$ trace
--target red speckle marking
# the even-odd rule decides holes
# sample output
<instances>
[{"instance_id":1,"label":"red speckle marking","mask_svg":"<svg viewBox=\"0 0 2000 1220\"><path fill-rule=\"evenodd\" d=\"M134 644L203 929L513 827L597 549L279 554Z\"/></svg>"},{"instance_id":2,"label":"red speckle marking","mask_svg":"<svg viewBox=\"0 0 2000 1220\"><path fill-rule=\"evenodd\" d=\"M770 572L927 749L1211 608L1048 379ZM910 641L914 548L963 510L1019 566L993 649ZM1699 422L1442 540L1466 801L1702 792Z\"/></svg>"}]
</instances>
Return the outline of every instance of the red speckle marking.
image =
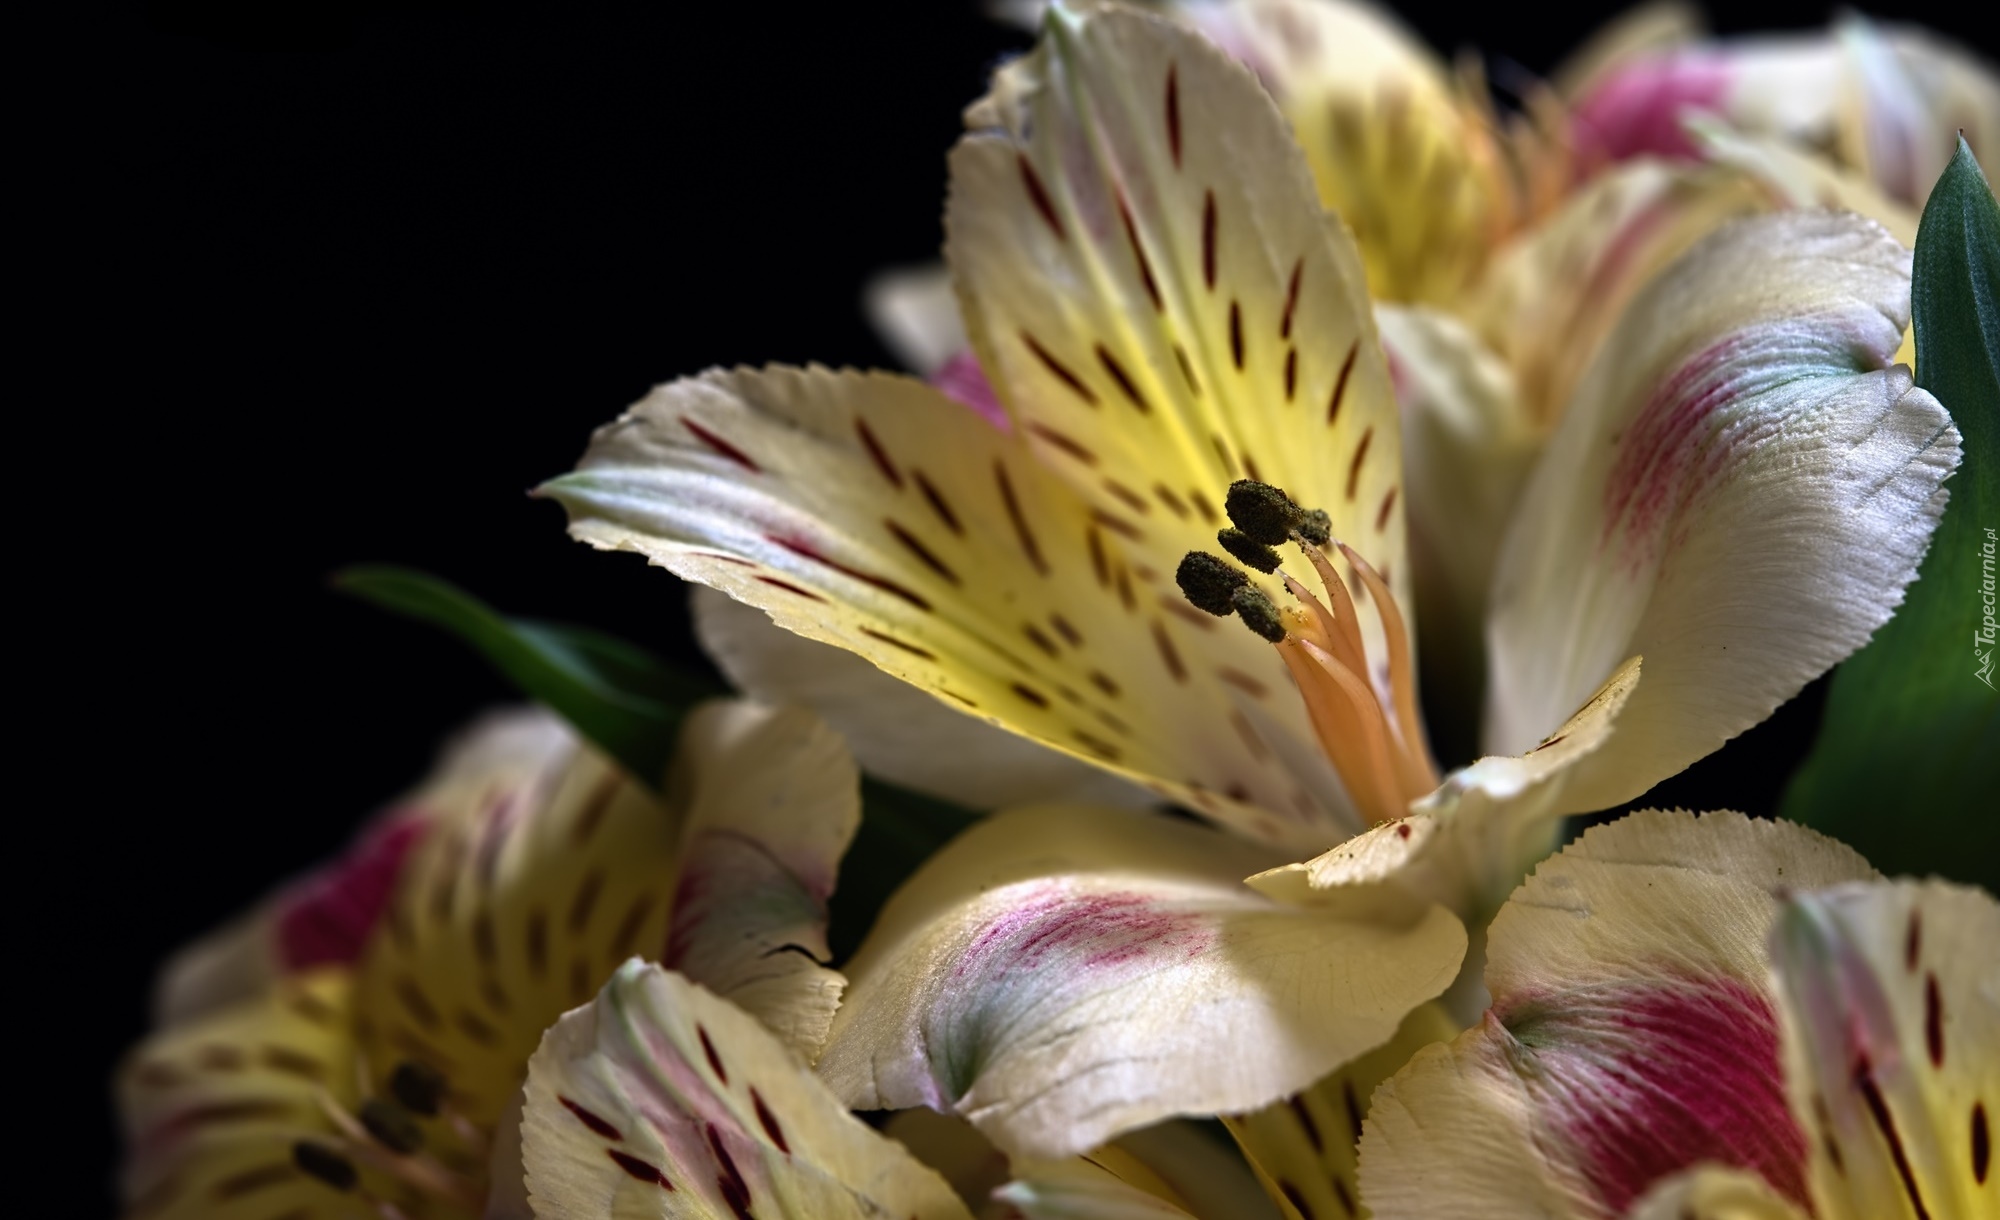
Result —
<instances>
[{"instance_id":1,"label":"red speckle marking","mask_svg":"<svg viewBox=\"0 0 2000 1220\"><path fill-rule=\"evenodd\" d=\"M832 559L820 553L808 543L774 534L766 534L767 540L795 554L818 563L897 597L924 611L932 610L931 604L919 594L891 580L853 567Z\"/></svg>"},{"instance_id":2,"label":"red speckle marking","mask_svg":"<svg viewBox=\"0 0 2000 1220\"><path fill-rule=\"evenodd\" d=\"M622 1141L622 1135L615 1126L592 1111L570 1099L559 1095L557 1100L571 1112L589 1129L601 1137L612 1140Z\"/></svg>"},{"instance_id":3,"label":"red speckle marking","mask_svg":"<svg viewBox=\"0 0 2000 1220\"><path fill-rule=\"evenodd\" d=\"M640 1159L615 1149L607 1149L607 1155L629 1175L637 1180L656 1185L670 1192L675 1189L672 1184L658 1168Z\"/></svg>"},{"instance_id":4,"label":"red speckle marking","mask_svg":"<svg viewBox=\"0 0 2000 1220\"><path fill-rule=\"evenodd\" d=\"M761 468L756 462L740 449L714 432L686 416L682 416L681 421L686 428L713 451L754 473L762 473Z\"/></svg>"}]
</instances>

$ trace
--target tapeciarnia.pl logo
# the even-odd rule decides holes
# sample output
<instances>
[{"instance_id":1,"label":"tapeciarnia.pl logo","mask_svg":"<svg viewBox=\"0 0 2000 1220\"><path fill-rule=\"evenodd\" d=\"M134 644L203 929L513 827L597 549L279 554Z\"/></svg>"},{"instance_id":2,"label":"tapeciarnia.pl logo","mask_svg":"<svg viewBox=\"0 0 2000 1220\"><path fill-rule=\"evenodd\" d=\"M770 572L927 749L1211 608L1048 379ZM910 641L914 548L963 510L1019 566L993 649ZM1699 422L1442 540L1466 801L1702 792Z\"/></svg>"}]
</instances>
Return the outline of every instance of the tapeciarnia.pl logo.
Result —
<instances>
[{"instance_id":1,"label":"tapeciarnia.pl logo","mask_svg":"<svg viewBox=\"0 0 2000 1220\"><path fill-rule=\"evenodd\" d=\"M1996 530L1991 527L1985 527L1986 540L1982 547L1982 570L1981 597L1983 612L1980 628L1975 631L1974 644L1977 667L1974 676L1994 690L1994 685L1994 647L1996 639L1996 577Z\"/></svg>"}]
</instances>

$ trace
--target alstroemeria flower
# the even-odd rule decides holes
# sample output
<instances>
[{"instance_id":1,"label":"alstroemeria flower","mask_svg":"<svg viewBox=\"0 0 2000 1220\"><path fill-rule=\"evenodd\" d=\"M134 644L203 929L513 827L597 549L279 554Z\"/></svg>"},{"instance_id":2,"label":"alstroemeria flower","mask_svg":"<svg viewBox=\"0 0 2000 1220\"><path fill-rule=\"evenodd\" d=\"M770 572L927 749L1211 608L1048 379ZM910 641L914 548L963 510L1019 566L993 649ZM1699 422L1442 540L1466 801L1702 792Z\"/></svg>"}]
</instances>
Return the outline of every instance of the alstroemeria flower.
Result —
<instances>
[{"instance_id":1,"label":"alstroemeria flower","mask_svg":"<svg viewBox=\"0 0 2000 1220\"><path fill-rule=\"evenodd\" d=\"M1376 1093L1361 1146L1361 1188L1375 1217L1696 1220L1939 1220L2000 1215L2000 1177L1992 1166L1992 1125L2000 1094L2000 905L1988 893L1939 881L1883 881L1851 850L1793 824L1650 811L1595 830L1541 866L1491 924L1486 974L1495 1002L1483 1022L1449 1044L1424 1050Z\"/></svg>"},{"instance_id":2,"label":"alstroemeria flower","mask_svg":"<svg viewBox=\"0 0 2000 1220\"><path fill-rule=\"evenodd\" d=\"M1792 146L1831 156L1903 204L1920 205L1951 156L1956 131L1990 158L2000 137L2000 77L1978 57L1920 28L1877 25L1850 13L1825 34L1695 42L1691 29L1626 47L1603 47L1569 81L1575 140L1591 155L1620 159L1644 153L1695 158L1703 152L1685 124L1689 114L1711 114L1747 134L1774 137Z\"/></svg>"},{"instance_id":3,"label":"alstroemeria flower","mask_svg":"<svg viewBox=\"0 0 2000 1220\"><path fill-rule=\"evenodd\" d=\"M186 971L170 975L169 998L201 997L131 1054L117 1085L130 1147L124 1186L130 1215L151 1217L522 1216L518 1146L510 1127L529 1057L556 1016L587 999L629 954L646 953L729 997L802 1057L818 1053L844 982L825 966L825 900L859 815L857 773L837 737L809 713L736 702L705 705L688 717L663 800L539 712L489 720L382 827L414 827L395 866L378 870L382 828L363 839L370 903L349 903L337 951L256 977L222 970L232 987L193 987ZM296 901L279 899L277 942L291 956ZM345 867L307 891L356 893ZM222 943L257 944L262 934L233 932ZM208 960L256 960L242 948Z\"/></svg>"},{"instance_id":4,"label":"alstroemeria flower","mask_svg":"<svg viewBox=\"0 0 2000 1220\"><path fill-rule=\"evenodd\" d=\"M1379 825L1374 838L1266 883L1279 892L1406 883L1467 913L1494 907L1547 842L1549 818L1629 800L1747 728L1866 639L1901 599L1941 508L1958 441L1946 413L1892 361L1908 317L1908 251L1856 217L1803 212L1756 219L1713 236L1641 292L1578 385L1527 485L1496 563L1487 759L1439 781L1415 708L1399 421L1352 240L1323 214L1297 143L1255 78L1201 37L1168 21L1113 7L1052 12L1039 50L1002 71L953 156L947 246L969 339L1009 421L1003 430L914 379L811 368L718 372L664 386L598 435L577 471L546 484L587 543L636 552L764 611L783 628L850 650L961 711L1127 777L1250 838L1310 853ZM1259 633L1195 610L1174 583L1184 556L1216 547L1233 480L1280 486L1341 545L1303 543L1286 575L1241 578Z\"/></svg>"}]
</instances>

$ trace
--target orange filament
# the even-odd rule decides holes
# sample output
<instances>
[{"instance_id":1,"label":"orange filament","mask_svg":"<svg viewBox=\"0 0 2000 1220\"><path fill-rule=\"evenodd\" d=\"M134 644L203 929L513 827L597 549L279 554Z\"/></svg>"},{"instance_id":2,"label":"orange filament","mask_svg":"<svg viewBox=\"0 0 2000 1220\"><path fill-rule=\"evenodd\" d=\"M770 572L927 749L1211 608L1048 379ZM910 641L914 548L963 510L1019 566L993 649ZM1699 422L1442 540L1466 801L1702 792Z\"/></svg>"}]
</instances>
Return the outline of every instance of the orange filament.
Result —
<instances>
[{"instance_id":1,"label":"orange filament","mask_svg":"<svg viewBox=\"0 0 2000 1220\"><path fill-rule=\"evenodd\" d=\"M1386 704L1374 686L1356 604L1340 574L1317 546L1301 545L1319 576L1325 596L1323 601L1299 581L1285 575L1285 584L1303 608L1285 612L1286 637L1275 646L1297 684L1316 735L1358 809L1374 825L1403 816L1410 802L1436 788L1440 777L1428 749L1417 708L1413 659L1405 623L1388 585L1371 566L1346 544L1336 544L1347 558L1375 611L1382 635L1389 694Z\"/></svg>"}]
</instances>

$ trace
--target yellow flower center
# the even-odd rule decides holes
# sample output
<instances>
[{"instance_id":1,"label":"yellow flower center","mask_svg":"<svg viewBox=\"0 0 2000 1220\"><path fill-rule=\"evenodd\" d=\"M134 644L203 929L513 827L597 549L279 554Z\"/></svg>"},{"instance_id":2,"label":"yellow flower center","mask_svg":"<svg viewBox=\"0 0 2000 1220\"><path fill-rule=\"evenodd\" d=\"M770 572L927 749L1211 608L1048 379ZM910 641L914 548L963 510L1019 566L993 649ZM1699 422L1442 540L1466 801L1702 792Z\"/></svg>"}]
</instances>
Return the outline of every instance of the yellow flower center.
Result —
<instances>
[{"instance_id":1,"label":"yellow flower center","mask_svg":"<svg viewBox=\"0 0 2000 1220\"><path fill-rule=\"evenodd\" d=\"M1193 551L1176 573L1184 592L1195 606L1217 616L1238 615L1252 630L1273 643L1295 681L1318 741L1357 808L1373 824L1404 816L1409 802L1435 789L1440 779L1427 745L1417 707L1413 659L1405 620L1385 579L1351 547L1327 536L1325 515L1299 509L1278 488L1239 479L1225 500L1234 527L1217 535L1222 548L1250 567L1277 574L1299 605L1280 610L1239 571L1217 556ZM1286 540L1296 544L1316 572L1322 596L1288 573L1278 571L1280 556L1273 548ZM1371 658L1357 601L1366 601L1376 619L1381 656ZM1325 550L1330 543L1349 562L1356 587L1351 591ZM1371 675L1381 674L1383 690Z\"/></svg>"}]
</instances>

